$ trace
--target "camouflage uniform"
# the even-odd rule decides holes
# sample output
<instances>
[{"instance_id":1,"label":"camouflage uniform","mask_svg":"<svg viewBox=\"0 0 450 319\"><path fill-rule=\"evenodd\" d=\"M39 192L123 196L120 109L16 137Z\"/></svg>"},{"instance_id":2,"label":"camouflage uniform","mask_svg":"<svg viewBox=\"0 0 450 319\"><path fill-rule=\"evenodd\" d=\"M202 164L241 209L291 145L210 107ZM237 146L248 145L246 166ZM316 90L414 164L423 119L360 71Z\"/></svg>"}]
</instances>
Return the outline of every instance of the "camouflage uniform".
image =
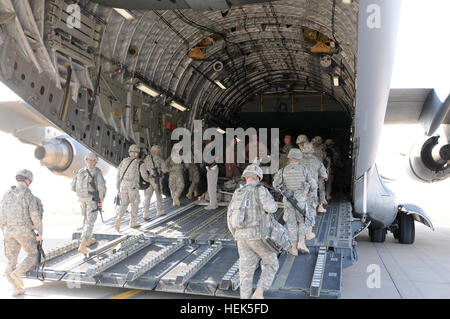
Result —
<instances>
[{"instance_id":1,"label":"camouflage uniform","mask_svg":"<svg viewBox=\"0 0 450 319\"><path fill-rule=\"evenodd\" d=\"M179 198L184 189L185 185L183 172L184 168L183 163L175 163L170 156L167 160L167 165L169 173L169 185L171 196L173 200L173 205L179 205Z\"/></svg>"},{"instance_id":2,"label":"camouflage uniform","mask_svg":"<svg viewBox=\"0 0 450 319\"><path fill-rule=\"evenodd\" d=\"M270 288L277 272L279 267L277 253L262 240L263 236L262 232L265 232L264 223L265 212L270 213L274 213L278 210L278 206L269 191L263 187L256 181L250 181L245 187L251 188L258 200L252 196L249 203L244 203L240 197L238 192L244 188L237 189L234 193L227 212L227 223L230 231L237 243L239 257L240 295L242 299L249 299L252 293L254 273L258 266L260 260L262 260L261 273L253 298L263 298L263 291ZM232 219L233 210L237 208L239 209L245 204L247 208L247 216L246 220L252 221L248 227L234 229ZM258 176L261 180L263 173L259 166L253 164L248 166L242 175L245 178Z\"/></svg>"},{"instance_id":3,"label":"camouflage uniform","mask_svg":"<svg viewBox=\"0 0 450 319\"><path fill-rule=\"evenodd\" d=\"M297 201L301 209L306 209L307 198L310 188L315 185L315 183L309 170L304 165L291 163L284 168L278 171L274 177L273 185L277 190L283 179L286 188ZM298 242L298 236L306 236L306 225L303 217L290 203L287 199L283 197L284 211L283 218L290 235L290 239L294 243Z\"/></svg>"},{"instance_id":4,"label":"camouflage uniform","mask_svg":"<svg viewBox=\"0 0 450 319\"><path fill-rule=\"evenodd\" d=\"M0 206L0 226L3 231L4 239L5 255L8 261L7 266L6 273L8 281L14 285L16 289L24 288L16 285L17 282L11 278L11 273L15 276L21 277L34 266L35 267L38 254L36 236L33 231L34 229L38 234L42 235L43 231L41 206L39 207L39 200L34 196L29 188L24 186L20 186L10 190L3 196ZM18 265L16 265L21 247L26 253L24 260Z\"/></svg>"},{"instance_id":5,"label":"camouflage uniform","mask_svg":"<svg viewBox=\"0 0 450 319\"><path fill-rule=\"evenodd\" d=\"M317 136L311 140L312 145L313 143L314 151L314 155L323 163L326 157L325 147L322 143L322 138L319 136ZM319 204L325 204L327 203L326 199L325 182L322 178L320 181L319 179Z\"/></svg>"},{"instance_id":6,"label":"camouflage uniform","mask_svg":"<svg viewBox=\"0 0 450 319\"><path fill-rule=\"evenodd\" d=\"M92 193L94 190L90 184L91 180L90 174L94 180L94 183L99 193L100 202L103 202L106 192L106 184L101 171L98 167L90 166L79 170L72 182L72 191L76 192L79 200L83 217L85 217L86 223L84 223L81 239L91 240L94 225L98 215L98 204L93 199Z\"/></svg>"},{"instance_id":7,"label":"camouflage uniform","mask_svg":"<svg viewBox=\"0 0 450 319\"><path fill-rule=\"evenodd\" d=\"M116 223L116 229L120 229L120 221L130 204L131 204L131 211L130 228L134 225L138 225L136 221L137 219L140 200L139 189L140 173L144 180L149 180L145 165L140 165L140 160L136 157L131 156L123 159L119 165L117 172L116 187L119 192L120 205L117 212ZM131 149L133 145L129 148Z\"/></svg>"},{"instance_id":8,"label":"camouflage uniform","mask_svg":"<svg viewBox=\"0 0 450 319\"><path fill-rule=\"evenodd\" d=\"M302 162L306 167L310 169L313 178L315 182L315 187L311 189L308 195L308 209L313 217L315 216L318 203L317 189L320 180L327 178L327 172L325 167L319 159L313 154L314 152L313 146L310 143L306 143L303 149L304 156Z\"/></svg>"},{"instance_id":9,"label":"camouflage uniform","mask_svg":"<svg viewBox=\"0 0 450 319\"><path fill-rule=\"evenodd\" d=\"M186 197L190 199L193 196L197 196L198 194L198 185L200 181L200 172L198 167L196 163L190 163L188 167L189 176L189 180L191 183L187 194Z\"/></svg>"},{"instance_id":10,"label":"camouflage uniform","mask_svg":"<svg viewBox=\"0 0 450 319\"><path fill-rule=\"evenodd\" d=\"M270 213L274 213L279 209L272 196L266 188L260 187L258 182L253 181L243 187L251 187L255 188L262 208L255 203L251 203L248 213L254 215L248 219L255 219L259 220L259 224L251 228L233 229L231 222L231 214L230 209L233 203L236 199L235 192L228 208L227 220L229 229L237 243L240 261L239 264L240 286L240 295L242 299L249 299L252 293L254 273L258 266L260 258L262 261L262 271L257 286L261 287L266 290L270 288L279 266L276 252L271 248L262 240L261 229L261 224L264 212Z\"/></svg>"},{"instance_id":11,"label":"camouflage uniform","mask_svg":"<svg viewBox=\"0 0 450 319\"><path fill-rule=\"evenodd\" d=\"M157 216L164 214L162 207L162 187L163 173L167 173L168 171L165 161L157 154L159 151L159 147L152 146L151 155L147 155L144 160L144 164L146 169L149 173L149 178L148 182L150 183L149 187L144 191L145 196L144 201L143 215L144 219L149 219L148 214L150 206L150 202L154 191L156 195ZM159 179L159 185L157 185L156 179L151 177L156 175L158 171Z\"/></svg>"},{"instance_id":12,"label":"camouflage uniform","mask_svg":"<svg viewBox=\"0 0 450 319\"><path fill-rule=\"evenodd\" d=\"M217 186L218 182L219 168L217 164L217 162L219 159L218 157L214 158L216 162L216 165L206 164L207 178L207 189L209 200L209 205L204 208L206 209L213 209L217 208L218 205L217 200ZM211 153L212 143L205 145L205 152L207 153Z\"/></svg>"}]
</instances>

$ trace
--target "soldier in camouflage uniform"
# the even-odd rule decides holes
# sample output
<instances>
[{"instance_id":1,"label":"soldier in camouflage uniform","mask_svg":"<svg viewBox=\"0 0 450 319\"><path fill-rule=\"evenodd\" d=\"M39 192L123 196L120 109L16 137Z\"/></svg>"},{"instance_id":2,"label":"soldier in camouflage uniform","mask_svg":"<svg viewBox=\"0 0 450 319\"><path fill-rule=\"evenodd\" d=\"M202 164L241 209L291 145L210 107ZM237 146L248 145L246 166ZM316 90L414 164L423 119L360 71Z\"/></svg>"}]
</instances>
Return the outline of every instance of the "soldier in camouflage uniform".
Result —
<instances>
[{"instance_id":1,"label":"soldier in camouflage uniform","mask_svg":"<svg viewBox=\"0 0 450 319\"><path fill-rule=\"evenodd\" d=\"M323 163L326 157L325 147L324 146L322 137L318 136L316 136L310 141L313 145L314 149L314 155ZM327 204L326 197L325 182L322 178L320 181L319 179L319 201L318 212L322 213L326 212L326 209L322 206Z\"/></svg>"},{"instance_id":2,"label":"soldier in camouflage uniform","mask_svg":"<svg viewBox=\"0 0 450 319\"><path fill-rule=\"evenodd\" d=\"M43 227L42 222L42 206L40 207L40 202L32 193L28 187L33 180L33 173L25 169L20 171L16 174L17 186L12 188L5 193L0 204L0 227L3 231L4 239L5 255L8 261L7 263L6 274L7 280L14 286L13 296L17 296L25 293L23 281L21 277L35 265L38 256L37 241L42 242ZM17 266L18 257L21 249L25 251L26 255L23 261ZM38 235L33 232L36 231Z\"/></svg>"},{"instance_id":3,"label":"soldier in camouflage uniform","mask_svg":"<svg viewBox=\"0 0 450 319\"><path fill-rule=\"evenodd\" d=\"M280 152L280 168L281 168L285 167L288 163L288 159L287 156L289 153L289 152L293 147L293 145L291 139L292 139L291 135L288 134L284 136L284 141L285 145L283 147Z\"/></svg>"},{"instance_id":4,"label":"soldier in camouflage uniform","mask_svg":"<svg viewBox=\"0 0 450 319\"><path fill-rule=\"evenodd\" d=\"M303 147L304 143L308 143L309 141L308 137L305 135L298 135L296 141L297 146L298 144L299 149L302 149Z\"/></svg>"},{"instance_id":5,"label":"soldier in camouflage uniform","mask_svg":"<svg viewBox=\"0 0 450 319\"><path fill-rule=\"evenodd\" d=\"M309 169L300 163L303 157L302 152L298 149L291 149L288 155L290 162L285 168L281 169L275 174L273 182L273 187L279 190L279 186L283 184L290 194L297 201L299 208L307 210L307 199L309 191L316 184ZM298 255L298 249L305 253L309 253L309 251L305 244L305 238L307 230L303 215L295 209L287 199L283 196L284 212L283 217L287 229L288 229L292 245L290 252L293 255ZM309 216L307 213L306 215L307 219Z\"/></svg>"},{"instance_id":6,"label":"soldier in camouflage uniform","mask_svg":"<svg viewBox=\"0 0 450 319\"><path fill-rule=\"evenodd\" d=\"M138 212L140 200L139 189L140 173L144 180L148 181L149 177L144 165L139 165L140 161L139 158L140 148L134 144L129 147L129 157L123 159L119 165L117 173L116 185L119 195L120 204L117 212L115 224L115 228L118 232L120 229L121 220L129 205L131 204L131 211L130 213L131 217L129 226L134 228L141 226L137 221Z\"/></svg>"},{"instance_id":7,"label":"soldier in camouflage uniform","mask_svg":"<svg viewBox=\"0 0 450 319\"><path fill-rule=\"evenodd\" d=\"M196 197L199 195L198 192L198 185L200 181L200 173L199 168L197 164L193 162L191 162L188 167L189 177L189 181L191 182L186 198L191 199L192 197Z\"/></svg>"},{"instance_id":8,"label":"soldier in camouflage uniform","mask_svg":"<svg viewBox=\"0 0 450 319\"><path fill-rule=\"evenodd\" d=\"M90 153L84 157L87 165L86 168L80 169L74 178L71 185L72 187L72 191L76 192L80 204L83 217L84 217L83 228L80 240L80 244L78 251L86 255L89 251L86 247L95 243L95 239L92 235L95 222L98 214L98 210L102 208L103 200L106 194L106 184L101 171L96 165L98 161L98 156L94 153ZM93 200L93 195L94 189L91 184L93 181L98 192L100 204Z\"/></svg>"},{"instance_id":9,"label":"soldier in camouflage uniform","mask_svg":"<svg viewBox=\"0 0 450 319\"><path fill-rule=\"evenodd\" d=\"M314 149L312 143L305 143L302 150L303 154L303 158L302 162L311 172L316 184L314 188L310 190L308 197L308 209L311 213L312 217L316 216L316 212L318 204L318 198L317 191L318 185L320 180L327 180L327 172L325 167L322 163L314 154ZM306 237L307 241L312 239L316 236L312 231L312 225L308 225Z\"/></svg>"},{"instance_id":10,"label":"soldier in camouflage uniform","mask_svg":"<svg viewBox=\"0 0 450 319\"><path fill-rule=\"evenodd\" d=\"M147 155L144 160L144 164L146 169L149 173L149 178L148 182L150 183L149 187L144 191L145 196L144 199L143 218L146 220L150 218L148 214L150 206L150 201L154 191L156 195L157 205L157 216L160 216L166 214L162 208L162 185L163 173L167 173L168 171L165 161L160 157L161 153L161 148L157 145L153 145L150 151L150 155ZM159 175L159 186L156 179L156 175Z\"/></svg>"},{"instance_id":11,"label":"soldier in camouflage uniform","mask_svg":"<svg viewBox=\"0 0 450 319\"><path fill-rule=\"evenodd\" d=\"M271 286L279 266L276 252L265 243L262 239L263 214L270 213L274 213L278 210L278 206L269 191L259 183L263 176L263 172L259 166L255 164L251 164L243 172L242 177L246 179L247 184L235 191L227 211L227 219L228 227L230 231L237 243L239 258L240 294L242 299L262 299L265 290L268 290ZM239 212L241 207L247 207L246 220L251 220L253 224L248 227L240 228L233 227L233 214L236 210L236 207ZM255 291L252 296L253 281L254 273L258 266L261 259L262 261L262 271ZM249 189L258 199L252 196L250 202L244 200L238 195L247 188L251 188Z\"/></svg>"},{"instance_id":12,"label":"soldier in camouflage uniform","mask_svg":"<svg viewBox=\"0 0 450 319\"><path fill-rule=\"evenodd\" d=\"M169 173L169 185L171 196L173 200L173 206L180 206L180 197L185 187L184 176L183 169L184 171L184 166L182 162L178 163L175 163L172 157L179 153L181 149L181 143L177 143L173 145L171 154L167 160L166 159L166 163Z\"/></svg>"}]
</instances>

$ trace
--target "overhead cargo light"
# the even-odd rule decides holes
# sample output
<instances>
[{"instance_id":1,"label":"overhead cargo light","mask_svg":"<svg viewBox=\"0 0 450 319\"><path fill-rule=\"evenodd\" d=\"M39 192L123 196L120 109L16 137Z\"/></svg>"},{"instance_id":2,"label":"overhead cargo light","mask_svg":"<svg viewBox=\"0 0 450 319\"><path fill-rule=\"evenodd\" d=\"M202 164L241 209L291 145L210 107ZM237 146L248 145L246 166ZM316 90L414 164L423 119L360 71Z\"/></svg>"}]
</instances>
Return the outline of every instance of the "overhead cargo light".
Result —
<instances>
[{"instance_id":1,"label":"overhead cargo light","mask_svg":"<svg viewBox=\"0 0 450 319\"><path fill-rule=\"evenodd\" d=\"M351 4L352 2L352 0L343 0L341 1L345 4Z\"/></svg>"},{"instance_id":2,"label":"overhead cargo light","mask_svg":"<svg viewBox=\"0 0 450 319\"><path fill-rule=\"evenodd\" d=\"M185 111L187 108L184 106L174 101L173 101L169 104L173 107L181 111Z\"/></svg>"},{"instance_id":3,"label":"overhead cargo light","mask_svg":"<svg viewBox=\"0 0 450 319\"><path fill-rule=\"evenodd\" d=\"M216 85L220 87L222 90L226 90L227 88L218 80L216 80L214 81Z\"/></svg>"},{"instance_id":4,"label":"overhead cargo light","mask_svg":"<svg viewBox=\"0 0 450 319\"><path fill-rule=\"evenodd\" d=\"M334 86L339 86L339 76L335 75L333 77L333 82Z\"/></svg>"},{"instance_id":5,"label":"overhead cargo light","mask_svg":"<svg viewBox=\"0 0 450 319\"><path fill-rule=\"evenodd\" d=\"M160 95L160 92L157 91L153 89L142 83L139 83L136 88L149 95L153 97L156 97Z\"/></svg>"},{"instance_id":6,"label":"overhead cargo light","mask_svg":"<svg viewBox=\"0 0 450 319\"><path fill-rule=\"evenodd\" d=\"M224 130L219 127L216 128L216 129L219 133L224 134L226 133Z\"/></svg>"},{"instance_id":7,"label":"overhead cargo light","mask_svg":"<svg viewBox=\"0 0 450 319\"><path fill-rule=\"evenodd\" d=\"M129 11L125 9L117 8L113 8L114 10L127 20L132 20L134 19L134 15Z\"/></svg>"}]
</instances>

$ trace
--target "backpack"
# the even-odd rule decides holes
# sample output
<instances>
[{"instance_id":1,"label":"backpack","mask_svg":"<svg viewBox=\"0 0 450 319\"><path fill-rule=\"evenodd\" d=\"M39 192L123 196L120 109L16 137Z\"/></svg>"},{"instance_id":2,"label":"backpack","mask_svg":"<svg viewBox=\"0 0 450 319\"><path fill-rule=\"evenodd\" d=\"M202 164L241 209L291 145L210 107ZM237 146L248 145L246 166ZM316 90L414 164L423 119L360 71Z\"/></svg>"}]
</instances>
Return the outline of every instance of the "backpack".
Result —
<instances>
[{"instance_id":1,"label":"backpack","mask_svg":"<svg viewBox=\"0 0 450 319\"><path fill-rule=\"evenodd\" d=\"M93 191L92 190L89 184L91 178L88 172L87 173L87 168L85 168L80 171L77 175L75 189L77 196L81 198L86 198L91 197L93 196L89 194L89 191Z\"/></svg>"},{"instance_id":2,"label":"backpack","mask_svg":"<svg viewBox=\"0 0 450 319\"><path fill-rule=\"evenodd\" d=\"M141 175L140 170L141 166L143 163L144 162L140 161L138 166L139 174L139 189L142 190L146 190L150 185L150 183L144 180Z\"/></svg>"},{"instance_id":3,"label":"backpack","mask_svg":"<svg viewBox=\"0 0 450 319\"><path fill-rule=\"evenodd\" d=\"M233 198L230 204L231 222L231 226L236 229L241 229L255 227L259 225L260 219L259 215L261 214L260 209L255 200L257 188L249 185L245 185L235 191Z\"/></svg>"}]
</instances>

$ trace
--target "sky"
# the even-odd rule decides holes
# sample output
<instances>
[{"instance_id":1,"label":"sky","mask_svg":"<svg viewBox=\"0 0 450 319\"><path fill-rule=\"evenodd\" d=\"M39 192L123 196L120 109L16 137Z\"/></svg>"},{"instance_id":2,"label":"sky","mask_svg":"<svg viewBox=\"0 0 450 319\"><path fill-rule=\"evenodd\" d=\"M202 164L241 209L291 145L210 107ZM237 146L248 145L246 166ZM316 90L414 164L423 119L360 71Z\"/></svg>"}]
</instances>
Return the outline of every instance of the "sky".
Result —
<instances>
[{"instance_id":1,"label":"sky","mask_svg":"<svg viewBox=\"0 0 450 319\"><path fill-rule=\"evenodd\" d=\"M391 85L394 88L437 88L440 95L445 96L449 93L450 85L449 77L450 71L450 60L447 55L450 50L450 41L448 41L450 0L403 0L399 26L397 48ZM381 173L390 177L396 177L396 181L387 185L405 202L414 202L428 211L434 220L450 218L450 203L448 197L448 189L450 189L450 179L443 182L432 184L417 183L408 178L404 169L405 162L400 153L405 153L419 135L421 129L416 125L390 126L384 126L377 160ZM75 193L70 190L70 179L52 174L33 157L35 146L23 144L10 134L0 132L0 146L2 150L0 160L0 193L2 193L15 183L15 172L24 168L30 169L34 174L34 181L31 186L32 191L41 198L44 204L45 214L64 214L78 212L79 208ZM116 169L111 168L106 176L108 190L104 206L106 214L113 214L113 207L112 202L115 195L115 188ZM17 100L16 95L0 83L0 101Z\"/></svg>"}]
</instances>

